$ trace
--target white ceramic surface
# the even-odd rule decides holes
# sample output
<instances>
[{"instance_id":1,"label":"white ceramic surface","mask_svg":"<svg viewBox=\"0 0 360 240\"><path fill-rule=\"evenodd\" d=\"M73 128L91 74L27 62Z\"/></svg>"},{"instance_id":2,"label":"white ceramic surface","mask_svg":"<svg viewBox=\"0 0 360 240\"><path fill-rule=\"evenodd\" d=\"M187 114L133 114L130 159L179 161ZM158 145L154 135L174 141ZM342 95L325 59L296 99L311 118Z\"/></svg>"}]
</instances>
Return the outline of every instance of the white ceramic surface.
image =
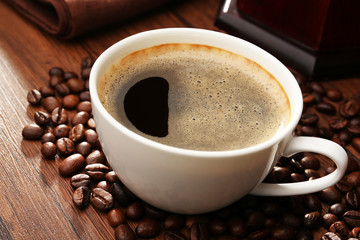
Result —
<instances>
[{"instance_id":1,"label":"white ceramic surface","mask_svg":"<svg viewBox=\"0 0 360 240\"><path fill-rule=\"evenodd\" d=\"M120 41L112 46L99 56L92 69L90 76L90 90L94 117L98 134L105 154L111 166L125 185L140 198L156 207L169 211L178 213L191 214L203 213L224 207L234 202L250 192L259 195L278 196L302 194L316 192L335 184L344 174L347 164L347 156L345 152L339 145L324 139L309 137L294 137L293 132L301 116L303 104L301 91L294 77L284 65L271 55L251 43L229 35L213 31L187 28L172 28L148 31L131 36ZM102 76L114 62L134 51L165 43L194 43L214 46L225 49L244 56L258 63L273 75L281 84L289 97L291 108L291 119L288 125L283 130L268 141L245 149L218 152L186 150L164 145L142 137L124 127L109 114L100 103L97 93L97 85ZM321 153L333 159L337 166L337 170L325 177L309 182L285 184L261 184L263 180L281 156L288 156L301 151Z\"/></svg>"}]
</instances>

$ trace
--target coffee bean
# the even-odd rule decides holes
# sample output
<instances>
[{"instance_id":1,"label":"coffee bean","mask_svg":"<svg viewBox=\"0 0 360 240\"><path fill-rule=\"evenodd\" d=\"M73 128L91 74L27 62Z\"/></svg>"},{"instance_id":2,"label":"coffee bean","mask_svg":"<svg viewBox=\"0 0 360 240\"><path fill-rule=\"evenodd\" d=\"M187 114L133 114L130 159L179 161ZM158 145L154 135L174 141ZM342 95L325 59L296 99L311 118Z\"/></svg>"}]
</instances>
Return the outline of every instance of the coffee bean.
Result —
<instances>
[{"instance_id":1,"label":"coffee bean","mask_svg":"<svg viewBox=\"0 0 360 240\"><path fill-rule=\"evenodd\" d=\"M99 163L94 163L86 166L85 169L86 173L93 179L97 181L104 180L105 178L105 174L110 171L110 168L103 164Z\"/></svg>"},{"instance_id":2,"label":"coffee bean","mask_svg":"<svg viewBox=\"0 0 360 240\"><path fill-rule=\"evenodd\" d=\"M353 138L351 142L351 144L356 150L356 151L360 152L360 137L355 137L357 138Z\"/></svg>"},{"instance_id":3,"label":"coffee bean","mask_svg":"<svg viewBox=\"0 0 360 240\"><path fill-rule=\"evenodd\" d=\"M62 156L68 156L74 152L74 142L68 138L64 137L63 137L59 139L58 139L56 143L57 148L59 152Z\"/></svg>"},{"instance_id":4,"label":"coffee bean","mask_svg":"<svg viewBox=\"0 0 360 240\"><path fill-rule=\"evenodd\" d=\"M353 187L355 187L360 186L360 171L355 171L357 172L353 172L348 174L343 178Z\"/></svg>"},{"instance_id":5,"label":"coffee bean","mask_svg":"<svg viewBox=\"0 0 360 240\"><path fill-rule=\"evenodd\" d=\"M316 170L320 168L320 162L318 158L314 155L309 155L304 157L299 161L302 166L306 169L312 169Z\"/></svg>"},{"instance_id":6,"label":"coffee bean","mask_svg":"<svg viewBox=\"0 0 360 240\"><path fill-rule=\"evenodd\" d=\"M336 203L332 205L329 208L329 212L335 215L339 218L341 218L344 213L348 210L347 206L343 203Z\"/></svg>"},{"instance_id":7,"label":"coffee bean","mask_svg":"<svg viewBox=\"0 0 360 240\"><path fill-rule=\"evenodd\" d=\"M89 203L89 201L90 191L88 187L84 186L79 186L73 193L73 198L72 198L74 205L81 209L86 207Z\"/></svg>"},{"instance_id":8,"label":"coffee bean","mask_svg":"<svg viewBox=\"0 0 360 240\"><path fill-rule=\"evenodd\" d=\"M86 162L87 164L100 163L105 163L106 159L104 154L103 152L99 150L95 150L86 157Z\"/></svg>"},{"instance_id":9,"label":"coffee bean","mask_svg":"<svg viewBox=\"0 0 360 240\"><path fill-rule=\"evenodd\" d=\"M315 179L320 177L320 176L319 172L313 169L305 169L304 172L306 176L310 179L310 178Z\"/></svg>"},{"instance_id":10,"label":"coffee bean","mask_svg":"<svg viewBox=\"0 0 360 240\"><path fill-rule=\"evenodd\" d=\"M49 82L49 86L53 88L55 88L55 87L63 82L63 77L59 75L52 75L51 77L50 75Z\"/></svg>"},{"instance_id":11,"label":"coffee bean","mask_svg":"<svg viewBox=\"0 0 360 240\"><path fill-rule=\"evenodd\" d=\"M68 81L66 83L72 93L79 93L84 90L85 86L84 87L84 83L83 81L76 78L70 78L72 79L68 79Z\"/></svg>"},{"instance_id":12,"label":"coffee bean","mask_svg":"<svg viewBox=\"0 0 360 240\"><path fill-rule=\"evenodd\" d=\"M95 121L93 118L89 118L88 122L87 123L88 127L92 129L93 130L96 128Z\"/></svg>"},{"instance_id":13,"label":"coffee bean","mask_svg":"<svg viewBox=\"0 0 360 240\"><path fill-rule=\"evenodd\" d=\"M136 240L136 236L132 229L128 225L124 224L120 224L120 225L116 227L115 232L115 239L118 240Z\"/></svg>"},{"instance_id":14,"label":"coffee bean","mask_svg":"<svg viewBox=\"0 0 360 240\"><path fill-rule=\"evenodd\" d=\"M335 222L330 226L329 231L330 231L339 235L344 238L348 238L347 237L349 233L349 231L346 225L343 221L337 221Z\"/></svg>"},{"instance_id":15,"label":"coffee bean","mask_svg":"<svg viewBox=\"0 0 360 240\"><path fill-rule=\"evenodd\" d=\"M136 235L140 238L153 238L157 236L160 233L161 229L159 223L152 219L148 218L143 220L137 225L137 226L135 230Z\"/></svg>"},{"instance_id":16,"label":"coffee bean","mask_svg":"<svg viewBox=\"0 0 360 240\"><path fill-rule=\"evenodd\" d=\"M118 182L114 182L112 186L110 191L118 203L122 206L128 206L132 201L133 200L131 196L124 186Z\"/></svg>"},{"instance_id":17,"label":"coffee bean","mask_svg":"<svg viewBox=\"0 0 360 240\"><path fill-rule=\"evenodd\" d=\"M265 220L266 220L265 216L262 212L258 211L253 211L249 216L247 220L247 225L248 229L255 230L263 228L265 225Z\"/></svg>"},{"instance_id":18,"label":"coffee bean","mask_svg":"<svg viewBox=\"0 0 360 240\"><path fill-rule=\"evenodd\" d=\"M44 133L44 131L39 125L35 124L30 124L26 126L25 126L22 131L22 135L24 139L29 140L40 140Z\"/></svg>"},{"instance_id":19,"label":"coffee bean","mask_svg":"<svg viewBox=\"0 0 360 240\"><path fill-rule=\"evenodd\" d=\"M125 216L129 219L134 221L138 221L142 219L144 217L145 213L145 212L144 208L142 204L138 202L133 202L135 203L131 203L130 205L126 207L125 212Z\"/></svg>"},{"instance_id":20,"label":"coffee bean","mask_svg":"<svg viewBox=\"0 0 360 240\"><path fill-rule=\"evenodd\" d=\"M78 124L71 128L71 129L69 133L69 139L71 139L75 144L79 142L84 139L85 135L85 129L83 125L82 124Z\"/></svg>"},{"instance_id":21,"label":"coffee bean","mask_svg":"<svg viewBox=\"0 0 360 240\"><path fill-rule=\"evenodd\" d=\"M91 193L90 196L90 200L93 206L97 209L101 211L107 211L111 209L114 203L113 196L108 192L103 189L99 188L94 188Z\"/></svg>"},{"instance_id":22,"label":"coffee bean","mask_svg":"<svg viewBox=\"0 0 360 240\"><path fill-rule=\"evenodd\" d=\"M78 74L74 72L64 72L63 77L65 81L66 79L66 81L71 78L78 78Z\"/></svg>"},{"instance_id":23,"label":"coffee bean","mask_svg":"<svg viewBox=\"0 0 360 240\"><path fill-rule=\"evenodd\" d=\"M69 88L66 84L67 83L60 83L56 85L55 88L56 91L59 95L64 97L65 96L70 94L71 92Z\"/></svg>"},{"instance_id":24,"label":"coffee bean","mask_svg":"<svg viewBox=\"0 0 360 240\"><path fill-rule=\"evenodd\" d=\"M345 200L346 198L346 202L350 208L355 209L353 210L360 209L360 193L358 193L355 191L349 191L346 195Z\"/></svg>"},{"instance_id":25,"label":"coffee bean","mask_svg":"<svg viewBox=\"0 0 360 240\"><path fill-rule=\"evenodd\" d=\"M339 131L345 129L346 125L347 127L348 121L348 120L344 118L340 117L334 117L336 118L332 118L329 122L329 126L335 131Z\"/></svg>"},{"instance_id":26,"label":"coffee bean","mask_svg":"<svg viewBox=\"0 0 360 240\"><path fill-rule=\"evenodd\" d=\"M350 226L353 227L359 227L360 225L360 211L358 210L350 210L346 212L345 212L343 216L344 221Z\"/></svg>"},{"instance_id":27,"label":"coffee bean","mask_svg":"<svg viewBox=\"0 0 360 240\"><path fill-rule=\"evenodd\" d=\"M278 183L279 182L288 182L291 174L290 170L284 167L281 167L275 166L271 173L272 174L273 174Z\"/></svg>"},{"instance_id":28,"label":"coffee bean","mask_svg":"<svg viewBox=\"0 0 360 240\"><path fill-rule=\"evenodd\" d=\"M353 124L349 124L347 127L347 129L353 136L358 137L360 136L360 124L355 125Z\"/></svg>"},{"instance_id":29,"label":"coffee bean","mask_svg":"<svg viewBox=\"0 0 360 240\"><path fill-rule=\"evenodd\" d=\"M46 111L50 113L52 113L53 110L58 107L61 107L61 103L54 97L53 96L49 96L49 97L44 98L42 104Z\"/></svg>"},{"instance_id":30,"label":"coffee bean","mask_svg":"<svg viewBox=\"0 0 360 240\"><path fill-rule=\"evenodd\" d=\"M304 125L306 126L302 126L300 132L301 130L301 135L306 136L316 136L318 135L318 131L319 131L317 127L315 127Z\"/></svg>"},{"instance_id":31,"label":"coffee bean","mask_svg":"<svg viewBox=\"0 0 360 240\"><path fill-rule=\"evenodd\" d=\"M49 132L50 133L45 133L41 138L41 140L42 144L46 142L49 142L56 143L56 139L55 135Z\"/></svg>"},{"instance_id":32,"label":"coffee bean","mask_svg":"<svg viewBox=\"0 0 360 240\"><path fill-rule=\"evenodd\" d=\"M356 227L351 230L350 235L351 237L355 238L360 239L360 226L358 227Z\"/></svg>"},{"instance_id":33,"label":"coffee bean","mask_svg":"<svg viewBox=\"0 0 360 240\"><path fill-rule=\"evenodd\" d=\"M109 182L105 180L103 180L99 182L98 183L96 186L97 188L101 188L109 192L110 192L112 184Z\"/></svg>"},{"instance_id":34,"label":"coffee bean","mask_svg":"<svg viewBox=\"0 0 360 240\"><path fill-rule=\"evenodd\" d=\"M71 186L75 189L81 186L87 186L87 188L90 184L91 180L90 181L90 176L86 174L80 173L71 177L70 182Z\"/></svg>"},{"instance_id":35,"label":"coffee bean","mask_svg":"<svg viewBox=\"0 0 360 240\"><path fill-rule=\"evenodd\" d=\"M321 202L319 198L316 195L312 194L306 194L308 195L304 195L303 200L303 204L307 211L311 212L318 211L320 212L322 208Z\"/></svg>"},{"instance_id":36,"label":"coffee bean","mask_svg":"<svg viewBox=\"0 0 360 240\"><path fill-rule=\"evenodd\" d=\"M300 124L307 125L316 125L318 123L319 119L318 115L315 113L304 113L301 117L300 122L302 123Z\"/></svg>"},{"instance_id":37,"label":"coffee bean","mask_svg":"<svg viewBox=\"0 0 360 240\"><path fill-rule=\"evenodd\" d=\"M190 231L190 240L205 240L209 239L209 234L205 224L201 223L194 222L191 226Z\"/></svg>"},{"instance_id":38,"label":"coffee bean","mask_svg":"<svg viewBox=\"0 0 360 240\"><path fill-rule=\"evenodd\" d=\"M340 104L339 108L339 112L341 116L343 116L347 118L353 117L353 116L357 115L360 110L360 103L359 103L354 100L348 100L341 104Z\"/></svg>"},{"instance_id":39,"label":"coffee bean","mask_svg":"<svg viewBox=\"0 0 360 240\"><path fill-rule=\"evenodd\" d=\"M295 240L312 240L314 239L312 231L310 231L310 230L306 228L303 228L298 231L297 232L295 236Z\"/></svg>"},{"instance_id":40,"label":"coffee bean","mask_svg":"<svg viewBox=\"0 0 360 240\"><path fill-rule=\"evenodd\" d=\"M93 66L94 62L94 60L93 59L89 57L86 57L82 59L81 64L81 70L85 69L86 68L91 68Z\"/></svg>"},{"instance_id":41,"label":"coffee bean","mask_svg":"<svg viewBox=\"0 0 360 240\"><path fill-rule=\"evenodd\" d=\"M57 126L56 126L54 130L54 132L53 132L55 137L58 138L68 137L69 133L71 129L70 126L69 126L65 124L61 124Z\"/></svg>"},{"instance_id":42,"label":"coffee bean","mask_svg":"<svg viewBox=\"0 0 360 240\"><path fill-rule=\"evenodd\" d=\"M337 234L330 232L328 232L324 234L321 238L321 240L342 240Z\"/></svg>"},{"instance_id":43,"label":"coffee bean","mask_svg":"<svg viewBox=\"0 0 360 240\"><path fill-rule=\"evenodd\" d=\"M336 110L335 106L329 103L325 102L321 102L316 105L316 110L319 112L330 115L334 115L336 114Z\"/></svg>"},{"instance_id":44,"label":"coffee bean","mask_svg":"<svg viewBox=\"0 0 360 240\"><path fill-rule=\"evenodd\" d=\"M86 68L82 70L81 73L81 78L84 80L89 79L90 74L91 70L91 68Z\"/></svg>"},{"instance_id":45,"label":"coffee bean","mask_svg":"<svg viewBox=\"0 0 360 240\"><path fill-rule=\"evenodd\" d=\"M272 228L272 237L276 239L289 240L294 238L295 233L293 229L291 227L287 226L281 226L277 227L276 226L273 230Z\"/></svg>"},{"instance_id":46,"label":"coffee bean","mask_svg":"<svg viewBox=\"0 0 360 240\"><path fill-rule=\"evenodd\" d=\"M327 213L323 215L322 218L324 224L326 228L329 228L334 222L338 221L338 217L335 215L331 213Z\"/></svg>"},{"instance_id":47,"label":"coffee bean","mask_svg":"<svg viewBox=\"0 0 360 240\"><path fill-rule=\"evenodd\" d=\"M185 217L182 215L174 214L170 214L164 221L163 223L164 229L169 230L181 230L185 225ZM224 223L223 226L225 226L226 225ZM216 227L215 225L214 230ZM227 227L223 227L225 228Z\"/></svg>"},{"instance_id":48,"label":"coffee bean","mask_svg":"<svg viewBox=\"0 0 360 240\"><path fill-rule=\"evenodd\" d=\"M303 101L304 105L310 105L314 103L315 101L315 96L311 93L304 93L302 94L303 98Z\"/></svg>"},{"instance_id":49,"label":"coffee bean","mask_svg":"<svg viewBox=\"0 0 360 240\"><path fill-rule=\"evenodd\" d=\"M304 177L301 175L297 173L291 173L290 178L290 182L300 182L305 181Z\"/></svg>"},{"instance_id":50,"label":"coffee bean","mask_svg":"<svg viewBox=\"0 0 360 240\"><path fill-rule=\"evenodd\" d=\"M114 183L119 180L115 172L113 171L108 172L105 176L105 179L110 182L113 183Z\"/></svg>"},{"instance_id":51,"label":"coffee bean","mask_svg":"<svg viewBox=\"0 0 360 240\"><path fill-rule=\"evenodd\" d=\"M317 82L312 82L309 84L311 89L315 92L320 93L318 94L324 95L326 94L326 90L321 83Z\"/></svg>"},{"instance_id":52,"label":"coffee bean","mask_svg":"<svg viewBox=\"0 0 360 240\"><path fill-rule=\"evenodd\" d=\"M321 213L317 211L313 212L312 212L305 214L304 219L304 226L310 228L316 228L320 222L321 218Z\"/></svg>"},{"instance_id":53,"label":"coffee bean","mask_svg":"<svg viewBox=\"0 0 360 240\"><path fill-rule=\"evenodd\" d=\"M337 102L338 101L342 100L343 96L342 92L339 89L333 88L326 90L326 96L329 100Z\"/></svg>"},{"instance_id":54,"label":"coffee bean","mask_svg":"<svg viewBox=\"0 0 360 240\"><path fill-rule=\"evenodd\" d=\"M251 233L247 236L249 240L253 240L266 239L268 238L270 234L270 230L268 229L260 229L262 230L258 230Z\"/></svg>"},{"instance_id":55,"label":"coffee bean","mask_svg":"<svg viewBox=\"0 0 360 240\"><path fill-rule=\"evenodd\" d=\"M342 179L337 183L336 183L335 187L340 191L344 193L348 192L352 190L352 186L344 179Z\"/></svg>"},{"instance_id":56,"label":"coffee bean","mask_svg":"<svg viewBox=\"0 0 360 240\"><path fill-rule=\"evenodd\" d=\"M303 222L302 219L295 215L291 213L284 213L281 219L281 222L285 225L290 226L294 229L299 229L302 225Z\"/></svg>"},{"instance_id":57,"label":"coffee bean","mask_svg":"<svg viewBox=\"0 0 360 240\"><path fill-rule=\"evenodd\" d=\"M86 125L88 120L89 120L90 116L90 114L88 112L83 111L76 113L72 118L71 123L72 121L72 125L76 125L82 123L80 124Z\"/></svg>"},{"instance_id":58,"label":"coffee bean","mask_svg":"<svg viewBox=\"0 0 360 240\"><path fill-rule=\"evenodd\" d=\"M246 224L243 219L237 216L234 216L227 220L228 228L229 232L233 235L239 237L243 237L246 235L247 231Z\"/></svg>"},{"instance_id":59,"label":"coffee bean","mask_svg":"<svg viewBox=\"0 0 360 240\"><path fill-rule=\"evenodd\" d=\"M67 111L63 108L61 107L57 107L52 111L51 115L51 119L53 123L57 125L62 124L66 124L68 121L68 115Z\"/></svg>"},{"instance_id":60,"label":"coffee bean","mask_svg":"<svg viewBox=\"0 0 360 240\"><path fill-rule=\"evenodd\" d=\"M85 101L90 102L91 98L90 93L87 89L86 91L82 91L79 95L79 97L81 101Z\"/></svg>"},{"instance_id":61,"label":"coffee bean","mask_svg":"<svg viewBox=\"0 0 360 240\"><path fill-rule=\"evenodd\" d=\"M338 134L338 138L347 145L348 144L350 144L352 140L352 135L348 130L344 130L342 131Z\"/></svg>"},{"instance_id":62,"label":"coffee bean","mask_svg":"<svg viewBox=\"0 0 360 240\"><path fill-rule=\"evenodd\" d=\"M92 109L91 102L89 101L83 101L79 103L76 108L78 112L84 111L90 113L91 113Z\"/></svg>"},{"instance_id":63,"label":"coffee bean","mask_svg":"<svg viewBox=\"0 0 360 240\"><path fill-rule=\"evenodd\" d=\"M36 89L33 89L29 91L27 95L27 100L30 104L36 106L34 105L39 105L41 103L42 97L41 93Z\"/></svg>"},{"instance_id":64,"label":"coffee bean","mask_svg":"<svg viewBox=\"0 0 360 240\"><path fill-rule=\"evenodd\" d=\"M64 70L60 67L53 67L51 68L50 68L49 72L49 76L55 76L53 75L62 76L64 75Z\"/></svg>"},{"instance_id":65,"label":"coffee bean","mask_svg":"<svg viewBox=\"0 0 360 240\"><path fill-rule=\"evenodd\" d=\"M126 221L125 215L124 214L121 210L117 208L114 208L110 210L107 215L107 219L110 225L111 226L115 228L116 227L120 225L120 224L124 224Z\"/></svg>"},{"instance_id":66,"label":"coffee bean","mask_svg":"<svg viewBox=\"0 0 360 240\"><path fill-rule=\"evenodd\" d=\"M74 109L79 104L80 100L78 96L73 94L70 94L66 96L62 99L62 104L65 109Z\"/></svg>"},{"instance_id":67,"label":"coffee bean","mask_svg":"<svg viewBox=\"0 0 360 240\"><path fill-rule=\"evenodd\" d=\"M50 122L50 118L49 114L45 113L47 112L40 111L38 111L34 113L34 117L35 123L42 127L46 127Z\"/></svg>"},{"instance_id":68,"label":"coffee bean","mask_svg":"<svg viewBox=\"0 0 360 240\"><path fill-rule=\"evenodd\" d=\"M41 148L41 152L44 158L47 159L53 159L57 153L57 149L56 145L52 142L46 142L42 144Z\"/></svg>"},{"instance_id":69,"label":"coffee bean","mask_svg":"<svg viewBox=\"0 0 360 240\"><path fill-rule=\"evenodd\" d=\"M320 127L318 131L318 136L322 138L329 139L331 139L333 136L334 135L333 131L329 128L325 127Z\"/></svg>"},{"instance_id":70,"label":"coffee bean","mask_svg":"<svg viewBox=\"0 0 360 240\"><path fill-rule=\"evenodd\" d=\"M186 236L184 234L179 231L175 231L169 230L171 231L165 231L164 235L164 239L167 240L187 240Z\"/></svg>"},{"instance_id":71,"label":"coffee bean","mask_svg":"<svg viewBox=\"0 0 360 240\"><path fill-rule=\"evenodd\" d=\"M86 157L91 153L92 149L91 145L87 142L84 141L76 145L75 150L76 153L79 153L85 157Z\"/></svg>"},{"instance_id":72,"label":"coffee bean","mask_svg":"<svg viewBox=\"0 0 360 240\"><path fill-rule=\"evenodd\" d=\"M51 96L55 96L55 91L54 89L49 87L50 86L42 85L44 86L40 87L39 91L40 91L42 97L45 98Z\"/></svg>"},{"instance_id":73,"label":"coffee bean","mask_svg":"<svg viewBox=\"0 0 360 240\"><path fill-rule=\"evenodd\" d=\"M85 159L84 158L81 154L76 153L74 154L69 156L62 161L59 165L59 172L62 176L67 177L73 176L75 174L80 170L82 169L85 163Z\"/></svg>"},{"instance_id":74,"label":"coffee bean","mask_svg":"<svg viewBox=\"0 0 360 240\"><path fill-rule=\"evenodd\" d=\"M335 187L333 186L330 187L323 190L318 193L319 198L324 202L330 204L338 203L341 202L342 196L341 192Z\"/></svg>"}]
</instances>

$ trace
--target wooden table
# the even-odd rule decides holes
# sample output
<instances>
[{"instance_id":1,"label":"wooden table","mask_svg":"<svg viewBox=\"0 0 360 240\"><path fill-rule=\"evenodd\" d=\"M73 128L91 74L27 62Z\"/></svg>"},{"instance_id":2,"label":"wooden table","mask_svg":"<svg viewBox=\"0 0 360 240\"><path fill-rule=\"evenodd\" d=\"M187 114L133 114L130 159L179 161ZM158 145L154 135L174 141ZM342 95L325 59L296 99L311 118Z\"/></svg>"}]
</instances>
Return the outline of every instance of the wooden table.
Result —
<instances>
[{"instance_id":1,"label":"wooden table","mask_svg":"<svg viewBox=\"0 0 360 240\"><path fill-rule=\"evenodd\" d=\"M112 44L130 35L146 30L169 27L194 27L222 31L213 25L221 0L194 0L192 1L176 1L152 12L120 24L115 24L71 40L62 40L45 33L29 22L4 3L0 1L0 153L0 239L113 239L113 228L108 224L105 213L101 213L90 206L87 210L80 211L73 205L71 197L72 190L67 179L60 177L57 168L58 162L44 160L40 154L40 142L23 140L21 133L24 126L33 122L33 114L37 109L29 105L26 98L27 92L31 89L40 87L48 81L48 70L54 66L59 66L68 71L73 71L79 73L81 59L88 56L96 57ZM322 83L328 87L339 87L346 95L350 95L360 90L360 78L351 78Z\"/></svg>"}]
</instances>

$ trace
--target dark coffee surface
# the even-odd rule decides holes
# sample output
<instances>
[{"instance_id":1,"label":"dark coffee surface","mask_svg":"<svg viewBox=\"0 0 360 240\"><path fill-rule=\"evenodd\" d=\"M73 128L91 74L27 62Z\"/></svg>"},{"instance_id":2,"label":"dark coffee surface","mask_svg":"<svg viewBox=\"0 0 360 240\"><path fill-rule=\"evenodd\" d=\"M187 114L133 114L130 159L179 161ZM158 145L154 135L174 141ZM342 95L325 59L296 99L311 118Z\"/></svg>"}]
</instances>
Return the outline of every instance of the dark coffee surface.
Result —
<instances>
[{"instance_id":1,"label":"dark coffee surface","mask_svg":"<svg viewBox=\"0 0 360 240\"><path fill-rule=\"evenodd\" d=\"M201 45L179 44L167 44L153 47L133 53L114 65L105 75L98 88L100 100L113 117L128 128L145 137L164 144L181 148L212 151L230 150L248 147L268 140L281 128L287 124L290 114L288 99L281 86L270 74L257 64L241 56L217 48ZM150 106L143 110L139 107L134 107L148 104L150 100L158 98L159 93L148 86L141 95L142 90L137 94L138 98L132 110L123 101L130 92L136 92L135 86L145 79L154 77L165 78L169 85L168 97L162 99L168 103L168 134L158 135L156 129L159 124L153 123L153 130L145 131L126 115L126 111L137 112L146 122L150 123L159 116L167 116L166 112L160 113L159 109L167 110L161 101ZM157 123L165 121L164 117L160 117Z\"/></svg>"}]
</instances>

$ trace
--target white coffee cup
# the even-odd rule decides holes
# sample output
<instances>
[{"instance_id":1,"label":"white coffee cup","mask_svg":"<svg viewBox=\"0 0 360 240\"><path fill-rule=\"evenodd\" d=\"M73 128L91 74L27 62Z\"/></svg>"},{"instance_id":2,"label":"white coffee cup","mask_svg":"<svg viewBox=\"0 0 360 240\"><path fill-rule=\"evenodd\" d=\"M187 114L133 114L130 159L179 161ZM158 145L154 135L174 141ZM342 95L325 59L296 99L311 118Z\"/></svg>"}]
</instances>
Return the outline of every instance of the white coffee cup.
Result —
<instances>
[{"instance_id":1,"label":"white coffee cup","mask_svg":"<svg viewBox=\"0 0 360 240\"><path fill-rule=\"evenodd\" d=\"M347 165L347 155L343 148L331 141L313 137L295 137L293 132L301 116L303 106L302 95L297 82L288 69L279 61L267 52L248 42L233 36L213 31L188 28L170 28L149 31L140 33L121 40L102 53L93 65L90 77L90 89L93 112L97 131L104 152L111 166L125 186L144 201L158 208L177 213L190 214L204 213L222 208L238 200L248 193L269 196L284 196L305 194L319 191L333 185L341 179L345 172ZM259 64L276 78L282 86L289 98L291 110L291 119L286 127L269 140L263 143L243 149L226 151L199 151L176 148L155 142L141 136L124 127L109 114L99 100L97 86L104 73L116 62L127 55L135 51L166 43L190 43L208 45L224 49L244 56ZM332 173L321 178L310 181L280 184L266 184L262 182L281 156L289 156L298 152L313 152L322 154L332 159L337 164L337 169Z\"/></svg>"}]
</instances>

